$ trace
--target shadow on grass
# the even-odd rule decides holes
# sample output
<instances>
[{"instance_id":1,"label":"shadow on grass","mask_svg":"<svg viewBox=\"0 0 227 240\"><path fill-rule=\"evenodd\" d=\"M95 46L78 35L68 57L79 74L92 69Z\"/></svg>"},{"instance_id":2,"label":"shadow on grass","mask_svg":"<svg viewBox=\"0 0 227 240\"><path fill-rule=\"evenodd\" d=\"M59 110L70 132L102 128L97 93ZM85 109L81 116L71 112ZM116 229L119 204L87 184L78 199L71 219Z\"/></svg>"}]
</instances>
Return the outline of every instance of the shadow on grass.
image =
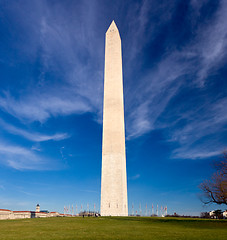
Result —
<instances>
[{"instance_id":1,"label":"shadow on grass","mask_svg":"<svg viewBox=\"0 0 227 240\"><path fill-rule=\"evenodd\" d=\"M153 217L102 217L100 218L108 219L113 221L130 222L137 222L153 224L158 224L162 223L169 224L174 224L186 226L201 227L214 227L214 228L218 227L222 228L226 225L227 228L227 220L206 219L192 218L175 218L167 217L169 218Z\"/></svg>"}]
</instances>

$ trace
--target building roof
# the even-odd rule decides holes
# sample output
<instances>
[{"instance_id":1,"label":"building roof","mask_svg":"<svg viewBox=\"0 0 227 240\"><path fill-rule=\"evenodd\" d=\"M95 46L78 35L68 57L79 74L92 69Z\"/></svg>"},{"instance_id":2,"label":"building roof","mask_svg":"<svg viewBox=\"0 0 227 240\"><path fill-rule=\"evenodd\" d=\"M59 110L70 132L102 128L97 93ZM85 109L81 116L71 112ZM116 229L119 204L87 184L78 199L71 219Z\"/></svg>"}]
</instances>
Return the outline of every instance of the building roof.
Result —
<instances>
[{"instance_id":1,"label":"building roof","mask_svg":"<svg viewBox=\"0 0 227 240\"><path fill-rule=\"evenodd\" d=\"M4 209L0 209L0 211L10 211L12 210Z\"/></svg>"},{"instance_id":2,"label":"building roof","mask_svg":"<svg viewBox=\"0 0 227 240\"><path fill-rule=\"evenodd\" d=\"M23 213L23 212L27 213L31 213L31 211L12 211L15 213Z\"/></svg>"}]
</instances>

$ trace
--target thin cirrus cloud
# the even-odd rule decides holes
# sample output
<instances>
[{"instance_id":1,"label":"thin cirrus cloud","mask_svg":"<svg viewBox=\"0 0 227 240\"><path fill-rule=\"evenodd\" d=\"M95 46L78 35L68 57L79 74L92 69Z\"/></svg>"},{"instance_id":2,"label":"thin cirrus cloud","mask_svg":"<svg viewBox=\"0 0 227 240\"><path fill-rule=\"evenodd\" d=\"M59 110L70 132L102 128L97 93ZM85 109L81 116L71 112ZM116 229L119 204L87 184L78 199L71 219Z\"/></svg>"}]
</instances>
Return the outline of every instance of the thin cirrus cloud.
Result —
<instances>
[{"instance_id":1,"label":"thin cirrus cloud","mask_svg":"<svg viewBox=\"0 0 227 240\"><path fill-rule=\"evenodd\" d=\"M197 111L185 112L185 114L181 114L181 119L187 119L188 124L182 127L175 130L171 135L170 141L175 141L179 143L181 147L175 149L172 154L172 158L192 158L192 159L209 157L214 156L219 154L226 149L225 142L222 141L220 136L226 124L227 120L227 114L225 110L225 107L227 103L227 98L223 98L215 103L206 102L199 107L201 108L197 108ZM205 136L207 139L206 141L202 141Z\"/></svg>"},{"instance_id":2,"label":"thin cirrus cloud","mask_svg":"<svg viewBox=\"0 0 227 240\"><path fill-rule=\"evenodd\" d=\"M191 82L197 84L202 87L209 71L214 68L224 64L224 57L226 54L226 44L225 37L227 33L227 29L225 28L227 3L223 2L221 6L220 6L215 18L210 26L204 26L205 29L200 29L193 40L187 45L181 51L177 50L166 52L166 56L159 61L156 68L153 69L140 80L132 95L130 90L127 97L130 99L130 113L128 116L130 126L128 134L129 138L137 137L142 135L146 132L155 128L154 124L160 115L165 109L172 98L178 94L177 90L186 83L185 76L189 75L194 80ZM137 106L133 109L131 109L132 105ZM141 131L137 128L141 125ZM142 43L137 43L137 45L141 45ZM143 94L141 98L141 93Z\"/></svg>"},{"instance_id":3,"label":"thin cirrus cloud","mask_svg":"<svg viewBox=\"0 0 227 240\"><path fill-rule=\"evenodd\" d=\"M124 18L127 30L123 40L123 53L124 67L125 94L126 102L125 106L126 112L127 140L140 137L156 129L166 129L166 141L175 141L180 146L173 152L172 157L193 158L200 155L196 153L203 147L205 152L200 156L208 156L218 152L213 149L206 148L203 142L200 148L192 147L194 143L207 135L206 121L199 114L196 121L188 120L183 127L178 128L177 124L186 114L189 119L199 111L200 103L180 112L176 111L172 114L175 121L170 121L167 115L169 105L186 85L190 89L198 88L205 89L207 77L223 65L226 54L226 37L227 31L225 26L227 5L225 1L220 1L220 5L209 23L202 23L195 27L194 21L199 22L200 15L204 2L194 1L189 2L191 24L193 31L191 39L181 46L176 46L171 42L167 43L160 58L154 60L154 65L144 73L139 75L139 80L135 82L133 65L137 64L139 72L145 57L141 54L149 42L154 41L162 29L166 30L174 16L176 5L176 1L160 4L152 4L148 1L144 1L141 5L132 2ZM28 11L30 22L23 22L25 11L16 12L15 16L18 20L18 24L27 37L24 43L20 44L19 52L24 56L34 61L38 54L41 66L41 70L38 80L38 88L24 90L24 95L17 98L11 93L0 92L0 108L22 121L39 121L43 123L52 117L65 115L80 114L88 112L93 113L95 119L101 122L103 81L103 36L99 36L96 25L98 13L97 2L90 5L85 1L77 6L79 10L76 19L69 10L58 5L50 6L47 1L40 1L35 3L37 11L34 16ZM203 115L213 118L209 123L209 129L215 129L209 134L214 134L215 130L219 131L226 121L226 118L219 124L208 109L217 109L218 104L216 100L209 103L209 108L203 108ZM54 72L61 80L55 87L49 86L46 77L46 72ZM217 137L208 139L207 145L218 146L220 139ZM217 114L223 112L224 106L219 104L219 110L212 110ZM29 9L34 7L30 1L25 7ZM31 135L20 132L24 136L31 139ZM17 2L12 9L17 9ZM167 129L171 125L171 131ZM14 133L19 131L14 129Z\"/></svg>"},{"instance_id":4,"label":"thin cirrus cloud","mask_svg":"<svg viewBox=\"0 0 227 240\"><path fill-rule=\"evenodd\" d=\"M8 132L12 134L21 136L29 140L36 142L40 142L47 141L51 140L58 141L66 139L70 137L67 133L58 133L51 135L42 134L35 132L30 132L14 126L5 122L4 120L0 119L0 126L2 127Z\"/></svg>"},{"instance_id":5,"label":"thin cirrus cloud","mask_svg":"<svg viewBox=\"0 0 227 240\"><path fill-rule=\"evenodd\" d=\"M136 175L129 177L129 180L135 180L140 178L140 174L136 174Z\"/></svg>"},{"instance_id":6,"label":"thin cirrus cloud","mask_svg":"<svg viewBox=\"0 0 227 240\"><path fill-rule=\"evenodd\" d=\"M11 30L17 32L17 41L12 41L9 51L17 54L18 58L5 58L3 62L17 66L26 61L28 64L38 62L39 66L39 75L27 85L26 80L21 79L20 82L25 81L23 89L23 94L20 94L20 89L17 90L11 86L5 90L0 90L0 109L20 120L22 123L27 125L38 120L41 124L53 117L70 115L75 114L82 114L88 112L100 112L102 87L102 75L100 67L103 63L99 57L102 52L90 45L90 39L94 43L96 40L93 28L94 24L92 11L86 12L92 6L85 3L79 5L80 10L76 16L81 20L70 18L72 17L65 8L58 5L51 5L46 1L18 1L11 5L5 4L3 14L6 13L5 20L9 17L16 24L11 26ZM54 160L41 156L40 147L33 145L32 149L14 144L9 145L5 144L0 146L0 154L3 164L18 170L37 170L54 169L50 163ZM58 141L71 137L66 133L58 133L51 135L38 133L31 128L31 131L21 129L15 125L9 124L5 119L0 122L2 128L9 133L20 136L34 142L41 142L51 140ZM21 8L21 2L27 3ZM52 73L53 78L46 78ZM31 9L36 9L35 14ZM23 21L28 18L30 21Z\"/></svg>"},{"instance_id":7,"label":"thin cirrus cloud","mask_svg":"<svg viewBox=\"0 0 227 240\"><path fill-rule=\"evenodd\" d=\"M36 153L31 150L25 148L20 146L14 145L5 144L1 143L0 146L0 156L2 164L3 164L9 167L19 170L47 170L51 169L50 164L51 160L36 154Z\"/></svg>"},{"instance_id":8,"label":"thin cirrus cloud","mask_svg":"<svg viewBox=\"0 0 227 240\"><path fill-rule=\"evenodd\" d=\"M137 83L137 87L132 95L133 90L132 88L127 97L130 99L129 108L126 119L128 122L127 135L129 139L137 138L155 129L166 129L167 135L167 142L170 134L172 141L177 142L179 147L172 152L172 158L204 158L220 154L224 149L224 143L220 143L220 139L217 133L220 132L227 121L226 116L225 105L226 99L224 98L217 100L213 98L206 89L206 81L208 76L215 73L218 69L224 65L226 53L226 40L227 30L225 26L227 3L222 1L214 17L209 25L204 25L200 26L194 37L183 47L179 49L168 50L154 68L149 72ZM188 109L184 108L184 103L179 102L178 104L181 108L179 112L172 108L172 113L168 108L172 100L177 97L186 85L190 89L202 88L207 91L206 98L209 99L209 103L200 99L197 104L193 103ZM179 128L177 124L182 118L187 120L183 128ZM202 142L202 138L210 134L214 134L212 138L208 138L206 142ZM171 131L167 128L171 125ZM198 5L192 7L198 8ZM192 78L191 82L187 81ZM190 98L186 101L190 102Z\"/></svg>"},{"instance_id":9,"label":"thin cirrus cloud","mask_svg":"<svg viewBox=\"0 0 227 240\"><path fill-rule=\"evenodd\" d=\"M90 107L87 100L79 96L72 95L68 97L63 94L60 95L59 91L59 95L42 93L34 93L34 95L27 95L17 100L9 94L5 94L4 96L0 97L0 106L3 110L17 118L23 121L30 121L28 122L37 121L43 122L52 116L65 115L76 113L80 113L89 112L91 108Z\"/></svg>"},{"instance_id":10,"label":"thin cirrus cloud","mask_svg":"<svg viewBox=\"0 0 227 240\"><path fill-rule=\"evenodd\" d=\"M103 51L98 51L101 47L102 42L95 37L93 15L92 11L87 11L91 6L86 3L79 5L80 11L77 16L81 20L72 19L65 9L57 5L53 7L49 5L47 1L35 2L36 11L35 15L29 15L30 22L23 22L25 12L21 8L17 8L18 3L14 3L10 9L10 14L14 14L14 16L17 20L18 28L28 37L21 42L20 47L14 46L19 56L26 57L29 61L34 61L38 58L40 62L41 70L37 80L31 88L24 89L24 95L17 98L9 92L0 92L0 107L5 111L21 120L36 121L44 122L48 119L54 116L77 114L82 114L86 112L101 112L102 100L102 70L103 64L101 55ZM61 81L49 83L52 82L45 77L47 72L56 74ZM28 10L33 7L34 3L28 2L25 7ZM96 47L91 46L91 38ZM28 14L32 11L26 11L26 19ZM86 12L86 19L83 12ZM83 25L79 24L83 21Z\"/></svg>"}]
</instances>

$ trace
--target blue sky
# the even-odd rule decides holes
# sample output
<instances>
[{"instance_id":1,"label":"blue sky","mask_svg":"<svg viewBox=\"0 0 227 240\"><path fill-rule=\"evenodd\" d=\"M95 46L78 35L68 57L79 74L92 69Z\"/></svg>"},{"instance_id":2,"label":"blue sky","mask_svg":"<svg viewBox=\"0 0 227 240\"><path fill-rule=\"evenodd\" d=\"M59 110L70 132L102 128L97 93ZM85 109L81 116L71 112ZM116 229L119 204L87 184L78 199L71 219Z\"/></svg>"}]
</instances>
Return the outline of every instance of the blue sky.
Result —
<instances>
[{"instance_id":1,"label":"blue sky","mask_svg":"<svg viewBox=\"0 0 227 240\"><path fill-rule=\"evenodd\" d=\"M218 158L227 145L227 74L226 37L227 1L196 0L186 1L158 1L154 0L134 1L117 1L94 0L86 1L24 0L12 1L0 0L0 196L0 207L15 210L34 210L36 203L40 204L42 209L54 210L63 212L64 205L84 206L88 204L92 210L94 202L99 209L101 178L102 117L105 33L113 18L118 26L122 40L123 56L124 90L129 211L139 209L140 202L144 211L146 203L150 209L152 204L162 206L167 205L169 213L195 214L219 207L214 206L204 207L200 201L198 185L212 174L212 161Z\"/></svg>"}]
</instances>

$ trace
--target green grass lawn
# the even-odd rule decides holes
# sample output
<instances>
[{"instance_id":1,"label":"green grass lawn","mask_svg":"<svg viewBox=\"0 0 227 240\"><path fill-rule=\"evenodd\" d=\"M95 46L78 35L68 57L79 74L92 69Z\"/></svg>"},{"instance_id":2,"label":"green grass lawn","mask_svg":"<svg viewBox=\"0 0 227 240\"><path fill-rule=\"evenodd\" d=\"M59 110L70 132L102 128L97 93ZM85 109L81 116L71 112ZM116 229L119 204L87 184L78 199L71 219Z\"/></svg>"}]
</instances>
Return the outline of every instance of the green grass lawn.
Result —
<instances>
[{"instance_id":1,"label":"green grass lawn","mask_svg":"<svg viewBox=\"0 0 227 240\"><path fill-rule=\"evenodd\" d=\"M60 239L128 239L150 239L159 240L163 239L167 240L172 239L176 240L180 239L215 240L227 240L227 220L210 220L175 218L160 218L138 217L101 217L97 218L89 217L84 218L78 217L66 217L62 218L58 218L46 218L10 220L0 220L0 239L3 240L8 239L23 240L27 239L31 240L36 239L51 239L55 240Z\"/></svg>"}]
</instances>

